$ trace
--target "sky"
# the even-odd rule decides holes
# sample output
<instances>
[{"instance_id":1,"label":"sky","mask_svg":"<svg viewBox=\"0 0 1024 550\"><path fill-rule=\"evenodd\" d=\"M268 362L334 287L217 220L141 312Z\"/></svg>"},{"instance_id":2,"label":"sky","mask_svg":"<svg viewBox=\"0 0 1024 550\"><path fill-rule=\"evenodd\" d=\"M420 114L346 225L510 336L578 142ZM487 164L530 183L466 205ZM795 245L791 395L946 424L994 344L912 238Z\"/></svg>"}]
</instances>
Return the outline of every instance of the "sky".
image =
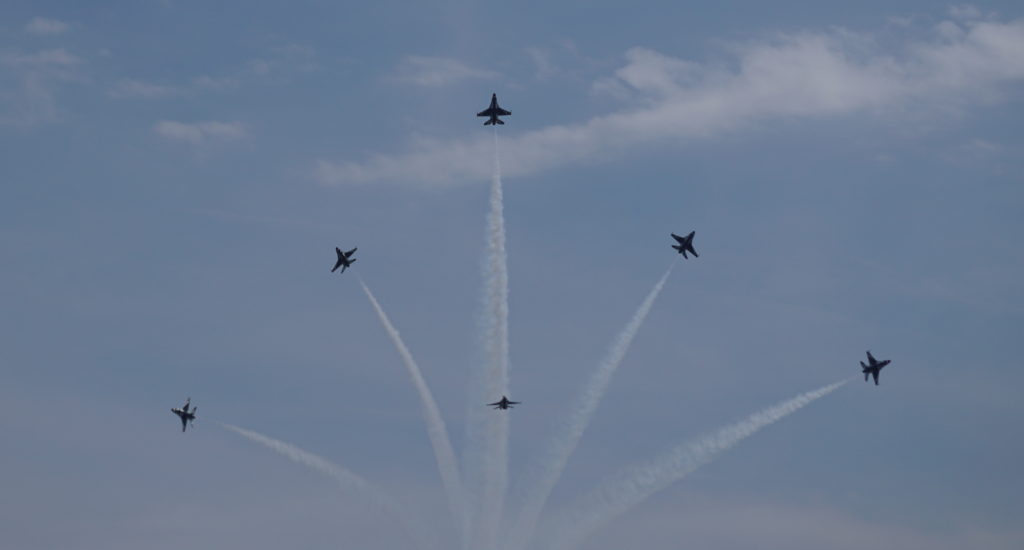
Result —
<instances>
[{"instance_id":1,"label":"sky","mask_svg":"<svg viewBox=\"0 0 1024 550\"><path fill-rule=\"evenodd\" d=\"M370 288L429 385L472 493L473 418L494 419L474 383L485 369L487 218L498 144L508 267L509 397L523 403L507 414L509 483L502 525L510 524L532 473L590 378L657 282L671 268L551 495L529 548L553 549L573 513L620 472L794 397L850 378L850 382L758 432L580 538L579 549L1020 548L1024 543L1024 442L1020 440L1024 302L1024 11L1018 2L721 2L713 6L674 2L422 2L60 2L8 0L0 9L0 256L0 546L7 548L466 548L452 520L416 386L359 282ZM858 365L867 349L891 362L877 387L862 380ZM495 133L476 116L493 92L512 114ZM692 232L699 258L679 259L668 234ZM187 434L169 410L189 398L200 409ZM351 271L331 274L335 247L359 249ZM270 448L223 426L236 426L294 446Z\"/></svg>"}]
</instances>

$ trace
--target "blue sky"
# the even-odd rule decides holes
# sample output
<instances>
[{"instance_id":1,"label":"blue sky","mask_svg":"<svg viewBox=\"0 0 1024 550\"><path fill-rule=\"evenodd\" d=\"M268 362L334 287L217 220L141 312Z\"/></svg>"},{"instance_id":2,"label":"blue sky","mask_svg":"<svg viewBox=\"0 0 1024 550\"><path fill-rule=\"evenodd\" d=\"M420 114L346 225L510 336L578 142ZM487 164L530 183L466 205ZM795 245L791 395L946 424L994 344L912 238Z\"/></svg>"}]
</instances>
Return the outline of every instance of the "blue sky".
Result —
<instances>
[{"instance_id":1,"label":"blue sky","mask_svg":"<svg viewBox=\"0 0 1024 550\"><path fill-rule=\"evenodd\" d=\"M865 348L892 360L878 388L855 381L750 438L698 471L603 527L582 548L1018 548L1024 543L1020 432L1024 306L1024 132L1024 14L1018 4L731 2L708 8L674 3L378 3L168 2L6 2L0 10L0 312L0 436L0 540L10 548L347 547L389 548L410 543L392 520L331 480L217 426L226 421L296 445L359 473L431 524L424 548L455 544L416 393L357 281L365 279L411 349L439 403L457 451L465 445L466 410L498 397L469 395L470 379L482 363L479 318L492 133L475 116L493 91L513 114L499 131L510 281L511 394L525 403L511 413L510 472L513 488L623 326L672 260L669 233L695 231L699 259L677 262L550 500L556 511L624 467L805 391L857 374ZM200 408L196 429L183 435L169 411L189 395ZM334 246L360 247L355 272L330 275Z\"/></svg>"}]
</instances>

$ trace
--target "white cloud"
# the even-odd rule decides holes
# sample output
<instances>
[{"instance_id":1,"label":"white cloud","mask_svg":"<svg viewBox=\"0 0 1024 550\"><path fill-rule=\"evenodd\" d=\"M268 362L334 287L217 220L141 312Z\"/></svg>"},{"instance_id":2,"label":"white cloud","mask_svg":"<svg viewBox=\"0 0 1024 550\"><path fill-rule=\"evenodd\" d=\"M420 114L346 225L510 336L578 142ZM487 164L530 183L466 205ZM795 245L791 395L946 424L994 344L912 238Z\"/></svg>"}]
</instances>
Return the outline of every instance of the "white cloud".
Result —
<instances>
[{"instance_id":1,"label":"white cloud","mask_svg":"<svg viewBox=\"0 0 1024 550\"><path fill-rule=\"evenodd\" d=\"M701 64L641 48L628 50L624 67L594 85L600 89L613 89L629 103L623 110L571 125L555 125L523 133L502 142L503 169L508 176L524 176L568 164L593 162L634 148L687 139L702 139L766 120L833 117L895 110L910 104L921 108L959 106L997 97L1003 85L1024 79L1024 20L1003 23L995 21L954 23L963 33L944 33L930 41L907 43L898 53L872 51L872 38L839 29L781 35L773 39L734 47L735 62L727 64ZM470 141L420 140L405 154L379 154L364 160L317 161L315 175L321 182L332 184L399 181L440 185L488 178L490 170L491 143L487 138Z\"/></svg>"},{"instance_id":2,"label":"white cloud","mask_svg":"<svg viewBox=\"0 0 1024 550\"><path fill-rule=\"evenodd\" d=\"M469 79L477 79L496 78L499 74L492 71L474 69L454 59L439 57L409 56L404 59L396 70L395 78L400 81L412 83L418 86L431 87L438 87L445 86Z\"/></svg>"},{"instance_id":3,"label":"white cloud","mask_svg":"<svg viewBox=\"0 0 1024 550\"><path fill-rule=\"evenodd\" d=\"M151 99L182 95L187 93L184 89L172 86L163 85L146 82L140 80L125 78L117 82L107 93L110 97L119 98L144 98Z\"/></svg>"},{"instance_id":4,"label":"white cloud","mask_svg":"<svg viewBox=\"0 0 1024 550\"><path fill-rule=\"evenodd\" d=\"M57 20L40 17L35 17L28 22L23 29L30 34L53 35L60 34L68 30L70 26L68 23Z\"/></svg>"},{"instance_id":5,"label":"white cloud","mask_svg":"<svg viewBox=\"0 0 1024 550\"><path fill-rule=\"evenodd\" d=\"M238 122L207 121L192 123L164 120L157 123L154 127L154 131L159 135L170 140L187 142L197 146L212 141L232 141L246 137L247 133L243 125Z\"/></svg>"},{"instance_id":6,"label":"white cloud","mask_svg":"<svg viewBox=\"0 0 1024 550\"><path fill-rule=\"evenodd\" d=\"M50 49L32 53L10 52L0 52L0 124L28 126L51 122L58 120L58 115L55 97L60 84L81 80L82 76L78 67L83 63L78 57L62 49Z\"/></svg>"},{"instance_id":7,"label":"white cloud","mask_svg":"<svg viewBox=\"0 0 1024 550\"><path fill-rule=\"evenodd\" d=\"M39 69L55 67L66 67L79 64L80 59L61 48L56 49L44 50L32 54L10 53L6 53L0 54L0 64L14 67L18 67L34 69Z\"/></svg>"},{"instance_id":8,"label":"white cloud","mask_svg":"<svg viewBox=\"0 0 1024 550\"><path fill-rule=\"evenodd\" d=\"M535 77L539 79L544 79L556 74L559 70L552 60L548 52L544 49L533 47L529 47L524 50L530 57L536 68L535 73Z\"/></svg>"},{"instance_id":9,"label":"white cloud","mask_svg":"<svg viewBox=\"0 0 1024 550\"><path fill-rule=\"evenodd\" d=\"M962 20L973 20L980 19L982 15L981 11L975 6L968 4L963 4L961 5L957 5L951 6L948 10L949 15L954 18Z\"/></svg>"},{"instance_id":10,"label":"white cloud","mask_svg":"<svg viewBox=\"0 0 1024 550\"><path fill-rule=\"evenodd\" d=\"M105 92L109 97L117 99L158 99L172 97L193 97L206 92L227 92L242 88L249 84L297 72L311 72L318 69L315 58L315 50L305 47L292 44L273 49L270 56L266 59L256 58L248 61L220 76L200 75L178 83L156 83L134 78L122 78Z\"/></svg>"}]
</instances>

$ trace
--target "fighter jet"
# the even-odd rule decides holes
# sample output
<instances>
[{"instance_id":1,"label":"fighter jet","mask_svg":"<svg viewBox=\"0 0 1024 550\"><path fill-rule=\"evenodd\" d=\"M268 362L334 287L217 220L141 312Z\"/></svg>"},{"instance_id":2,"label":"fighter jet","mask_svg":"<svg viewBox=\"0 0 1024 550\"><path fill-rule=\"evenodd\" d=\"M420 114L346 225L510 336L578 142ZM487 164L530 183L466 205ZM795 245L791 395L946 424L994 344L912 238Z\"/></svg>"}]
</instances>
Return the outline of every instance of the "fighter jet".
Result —
<instances>
[{"instance_id":1,"label":"fighter jet","mask_svg":"<svg viewBox=\"0 0 1024 550\"><path fill-rule=\"evenodd\" d=\"M515 405L520 404L520 402L511 401L504 395L501 400L493 403L487 404L487 406L492 406L496 410L500 409L504 410L512 408Z\"/></svg>"},{"instance_id":2,"label":"fighter jet","mask_svg":"<svg viewBox=\"0 0 1024 550\"><path fill-rule=\"evenodd\" d=\"M171 411L179 417L182 423L182 431L185 431L187 425L191 425L194 421L197 408L193 407L190 411L190 398L188 398L182 409L172 408Z\"/></svg>"},{"instance_id":3,"label":"fighter jet","mask_svg":"<svg viewBox=\"0 0 1024 550\"><path fill-rule=\"evenodd\" d=\"M695 257L700 257L693 248L692 241L696 231L691 231L687 236L683 237L677 235L673 233L670 235L679 243L671 246L686 258L688 258L686 254L688 250Z\"/></svg>"},{"instance_id":4,"label":"fighter jet","mask_svg":"<svg viewBox=\"0 0 1024 550\"><path fill-rule=\"evenodd\" d=\"M353 248L351 251L345 252L336 247L337 261L331 271L332 273L340 267L342 267L341 274L357 260L351 257L358 248Z\"/></svg>"},{"instance_id":5,"label":"fighter jet","mask_svg":"<svg viewBox=\"0 0 1024 550\"><path fill-rule=\"evenodd\" d=\"M483 125L504 125L504 123L498 116L508 116L512 113L499 107L496 98L496 94L492 94L492 98L489 107L476 115L480 117L490 117Z\"/></svg>"},{"instance_id":6,"label":"fighter jet","mask_svg":"<svg viewBox=\"0 0 1024 550\"><path fill-rule=\"evenodd\" d=\"M862 371L865 377L865 381L868 381L869 374L873 376L874 382L876 386L880 383L878 382L880 370L891 362L890 360L877 361L868 350L867 352L867 356L869 364L865 365L865 363L861 360Z\"/></svg>"}]
</instances>

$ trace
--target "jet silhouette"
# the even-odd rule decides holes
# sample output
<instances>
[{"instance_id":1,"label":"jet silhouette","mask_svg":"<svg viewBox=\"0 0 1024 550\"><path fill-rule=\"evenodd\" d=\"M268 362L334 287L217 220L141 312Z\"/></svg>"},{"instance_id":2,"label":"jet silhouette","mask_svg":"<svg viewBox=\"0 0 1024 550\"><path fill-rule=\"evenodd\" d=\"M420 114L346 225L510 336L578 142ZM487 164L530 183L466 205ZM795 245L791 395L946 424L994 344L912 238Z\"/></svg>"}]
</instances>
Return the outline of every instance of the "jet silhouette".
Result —
<instances>
[{"instance_id":1,"label":"jet silhouette","mask_svg":"<svg viewBox=\"0 0 1024 550\"><path fill-rule=\"evenodd\" d=\"M336 247L337 261L331 271L332 273L340 267L342 267L341 274L357 260L351 257L358 248L353 248L351 251L345 252Z\"/></svg>"},{"instance_id":2,"label":"jet silhouette","mask_svg":"<svg viewBox=\"0 0 1024 550\"><path fill-rule=\"evenodd\" d=\"M180 419L182 423L182 431L185 432L187 425L192 425L196 417L195 414L197 408L193 407L190 411L190 397L181 409L176 408L172 408L171 412L177 415Z\"/></svg>"},{"instance_id":3,"label":"jet silhouette","mask_svg":"<svg viewBox=\"0 0 1024 550\"><path fill-rule=\"evenodd\" d=\"M511 408L515 405L520 404L520 402L511 401L504 395L501 400L493 403L487 404L487 406L492 406L496 410L500 409L502 410L506 410Z\"/></svg>"},{"instance_id":4,"label":"jet silhouette","mask_svg":"<svg viewBox=\"0 0 1024 550\"><path fill-rule=\"evenodd\" d=\"M677 244L671 246L686 258L688 258L686 254L688 250L695 257L700 257L693 248L692 241L696 231L691 231L687 236L683 237L677 235L673 233L671 235L677 242Z\"/></svg>"},{"instance_id":5,"label":"jet silhouette","mask_svg":"<svg viewBox=\"0 0 1024 550\"><path fill-rule=\"evenodd\" d=\"M502 125L505 123L498 116L508 116L512 113L499 107L496 98L496 94L492 94L491 102L488 108L476 115L480 117L490 117L483 125Z\"/></svg>"},{"instance_id":6,"label":"jet silhouette","mask_svg":"<svg viewBox=\"0 0 1024 550\"><path fill-rule=\"evenodd\" d=\"M880 370L891 362L890 360L877 361L868 350L867 352L867 356L869 364L865 365L863 361L860 362L865 379L867 382L869 374L873 376L874 382L877 387L878 383Z\"/></svg>"}]
</instances>

